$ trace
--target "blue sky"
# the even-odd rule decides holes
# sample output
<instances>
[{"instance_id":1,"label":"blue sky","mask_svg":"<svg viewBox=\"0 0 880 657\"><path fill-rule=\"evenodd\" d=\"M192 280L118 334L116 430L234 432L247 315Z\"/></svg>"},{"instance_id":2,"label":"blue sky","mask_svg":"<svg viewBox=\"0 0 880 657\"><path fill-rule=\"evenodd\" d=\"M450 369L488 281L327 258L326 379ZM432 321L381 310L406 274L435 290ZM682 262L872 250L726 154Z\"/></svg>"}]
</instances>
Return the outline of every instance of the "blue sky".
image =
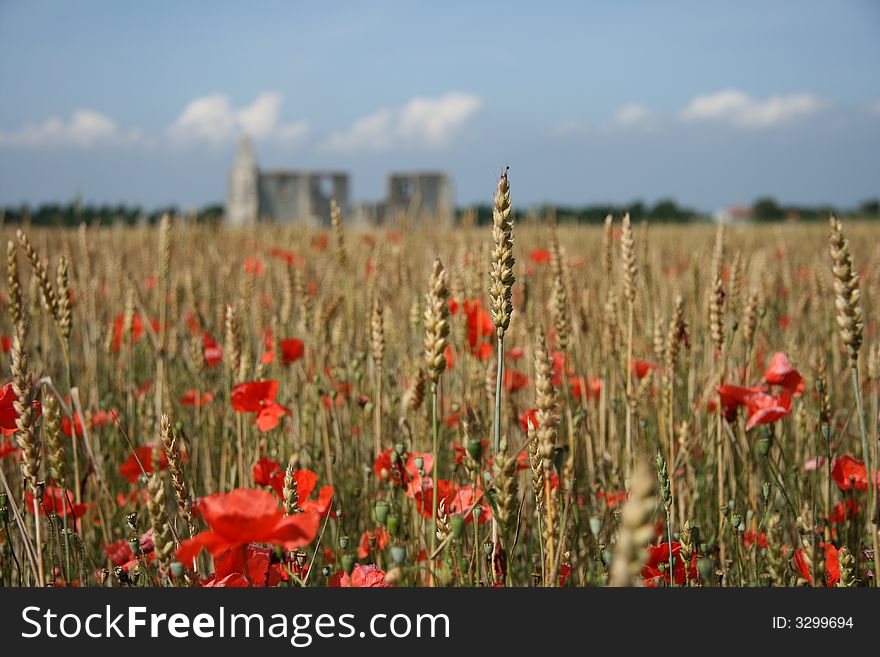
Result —
<instances>
[{"instance_id":1,"label":"blue sky","mask_svg":"<svg viewBox=\"0 0 880 657\"><path fill-rule=\"evenodd\" d=\"M33 2L0 0L0 204L69 200L80 192L86 201L191 206L224 199L226 177L239 135L252 134L261 167L349 169L356 199L379 199L388 169L445 168L453 173L458 203L488 202L501 166L510 164L514 204L620 202L667 197L707 210L771 194L786 202L849 205L880 194L880 3L869 1L801 2L348 2L320 3L290 2Z\"/></svg>"}]
</instances>

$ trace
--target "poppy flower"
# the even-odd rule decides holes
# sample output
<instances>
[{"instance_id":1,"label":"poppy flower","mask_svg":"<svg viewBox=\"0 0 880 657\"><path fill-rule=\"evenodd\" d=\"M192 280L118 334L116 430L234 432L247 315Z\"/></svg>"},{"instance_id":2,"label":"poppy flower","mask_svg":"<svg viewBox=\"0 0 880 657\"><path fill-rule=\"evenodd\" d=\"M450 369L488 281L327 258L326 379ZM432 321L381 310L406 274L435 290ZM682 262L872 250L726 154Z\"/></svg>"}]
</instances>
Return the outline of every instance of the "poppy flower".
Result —
<instances>
[{"instance_id":1,"label":"poppy flower","mask_svg":"<svg viewBox=\"0 0 880 657\"><path fill-rule=\"evenodd\" d=\"M831 474L835 482L842 491L848 491L854 488L858 490L867 490L868 486L866 467L864 462L848 455L844 455L833 459ZM877 480L876 474L874 479Z\"/></svg>"},{"instance_id":2,"label":"poppy flower","mask_svg":"<svg viewBox=\"0 0 880 657\"><path fill-rule=\"evenodd\" d=\"M195 389L189 389L184 395L179 398L179 403L184 406L190 406L198 408L206 405L212 401L214 397L210 391L201 394Z\"/></svg>"},{"instance_id":3,"label":"poppy flower","mask_svg":"<svg viewBox=\"0 0 880 657\"><path fill-rule=\"evenodd\" d=\"M296 469L293 474L297 492L297 506L301 511L317 513L324 516L329 509L334 492L333 486L322 486L319 491L317 499L310 498L317 485L318 477L313 471L305 469ZM268 457L264 457L254 465L252 470L255 484L263 486L271 486L279 498L283 498L283 491L285 472L278 462Z\"/></svg>"},{"instance_id":4,"label":"poppy flower","mask_svg":"<svg viewBox=\"0 0 880 657\"><path fill-rule=\"evenodd\" d=\"M747 405L749 412L749 419L746 425L746 432L757 426L773 423L791 413L792 402L791 395L788 391L784 391L777 397L763 392L751 394L747 399Z\"/></svg>"},{"instance_id":5,"label":"poppy flower","mask_svg":"<svg viewBox=\"0 0 880 657\"><path fill-rule=\"evenodd\" d=\"M111 345L112 352L117 352L121 349L125 319L124 314L119 314L114 318L113 333L114 336ZM137 344L143 336L144 332L144 321L140 314L135 314L132 320L130 335L131 344ZM160 325L158 319L149 319L152 330L157 334L160 330Z\"/></svg>"},{"instance_id":6,"label":"poppy flower","mask_svg":"<svg viewBox=\"0 0 880 657\"><path fill-rule=\"evenodd\" d=\"M153 462L154 449L159 451L159 471L167 469L168 465L168 461L164 449L158 446L143 446L134 448L134 452L130 453L126 461L119 468L119 473L131 483L137 483L143 471L150 475L154 471ZM188 460L185 452L181 452L181 456L184 461Z\"/></svg>"},{"instance_id":7,"label":"poppy flower","mask_svg":"<svg viewBox=\"0 0 880 657\"><path fill-rule=\"evenodd\" d=\"M296 338L280 339L279 344L282 355L282 363L285 365L298 361L304 354L304 346L302 341ZM273 335L271 329L267 329L265 335L265 351L261 359L264 364L268 364L273 363L275 359Z\"/></svg>"},{"instance_id":8,"label":"poppy flower","mask_svg":"<svg viewBox=\"0 0 880 657\"><path fill-rule=\"evenodd\" d=\"M776 352L773 356L770 364L764 373L764 377L768 384L781 386L790 392L793 397L800 397L803 391L805 383L803 378L798 371L793 368L786 355L781 352Z\"/></svg>"},{"instance_id":9,"label":"poppy flower","mask_svg":"<svg viewBox=\"0 0 880 657\"><path fill-rule=\"evenodd\" d=\"M824 550L825 560L826 585L833 588L840 579L839 567L838 550L834 545L826 542L822 542L818 545ZM812 585L814 581L810 565L808 562L806 552L804 548L799 548L795 550L793 559L795 567L803 578Z\"/></svg>"},{"instance_id":10,"label":"poppy flower","mask_svg":"<svg viewBox=\"0 0 880 657\"><path fill-rule=\"evenodd\" d=\"M632 370L635 377L640 379L645 377L650 372L658 369L659 365L643 360L634 360L632 366Z\"/></svg>"},{"instance_id":11,"label":"poppy flower","mask_svg":"<svg viewBox=\"0 0 880 657\"><path fill-rule=\"evenodd\" d=\"M666 542L656 546L648 546L648 559L642 570L642 576L645 586L652 587L658 586L660 582L670 583L670 575L668 567L670 556L670 544ZM691 562L687 568L680 555L681 547L680 542L672 542L671 547L675 586L684 586L687 580L697 579L696 564L697 553L692 555ZM666 569L661 569L661 565L665 565Z\"/></svg>"},{"instance_id":12,"label":"poppy flower","mask_svg":"<svg viewBox=\"0 0 880 657\"><path fill-rule=\"evenodd\" d=\"M388 531L382 527L378 527L371 531L362 533L358 549L358 559L366 559L373 550L383 550L387 547L390 537ZM371 541L373 545L371 548Z\"/></svg>"},{"instance_id":13,"label":"poppy flower","mask_svg":"<svg viewBox=\"0 0 880 657\"><path fill-rule=\"evenodd\" d=\"M259 412L265 407L274 403L279 384L275 379L267 381L256 381L241 383L234 386L231 392L231 401L233 409L237 412Z\"/></svg>"},{"instance_id":14,"label":"poppy flower","mask_svg":"<svg viewBox=\"0 0 880 657\"><path fill-rule=\"evenodd\" d=\"M524 374L515 370L505 370L503 373L503 387L509 392L515 392L523 389L528 385L529 381L528 377Z\"/></svg>"},{"instance_id":15,"label":"poppy flower","mask_svg":"<svg viewBox=\"0 0 880 657\"><path fill-rule=\"evenodd\" d=\"M519 417L520 423L524 430L528 431L530 423L536 430L539 426L537 419L537 414L539 409L535 408L526 411Z\"/></svg>"},{"instance_id":16,"label":"poppy flower","mask_svg":"<svg viewBox=\"0 0 880 657\"><path fill-rule=\"evenodd\" d=\"M74 412L74 422L72 423L69 417L62 417L61 422L63 432L65 436L72 437L74 427L75 425L76 436L81 438L84 434L81 418L78 413Z\"/></svg>"},{"instance_id":17,"label":"poppy flower","mask_svg":"<svg viewBox=\"0 0 880 657\"><path fill-rule=\"evenodd\" d=\"M83 516L89 507L85 504L73 504L74 497L72 491L55 486L46 486L44 490L40 511L41 515L46 515L54 513L60 516L71 516L74 518L79 518ZM28 510L33 512L34 502L34 498L32 493L29 489L25 495L25 505Z\"/></svg>"},{"instance_id":18,"label":"poppy flower","mask_svg":"<svg viewBox=\"0 0 880 657\"><path fill-rule=\"evenodd\" d=\"M220 346L208 332L202 333L203 355L205 362L209 367L213 367L222 361L223 357L223 351Z\"/></svg>"},{"instance_id":19,"label":"poppy flower","mask_svg":"<svg viewBox=\"0 0 880 657\"><path fill-rule=\"evenodd\" d=\"M472 351L472 355L479 360L484 361L489 359L494 351L493 347L490 343L486 342L482 342Z\"/></svg>"},{"instance_id":20,"label":"poppy flower","mask_svg":"<svg viewBox=\"0 0 880 657\"><path fill-rule=\"evenodd\" d=\"M602 387L602 380L598 377L592 377L588 383L585 377L569 377L570 392L571 396L575 398L599 399Z\"/></svg>"},{"instance_id":21,"label":"poppy flower","mask_svg":"<svg viewBox=\"0 0 880 657\"><path fill-rule=\"evenodd\" d=\"M549 250L541 248L537 248L530 251L529 256L530 261L536 264L544 264L549 263L552 259L552 254Z\"/></svg>"},{"instance_id":22,"label":"poppy flower","mask_svg":"<svg viewBox=\"0 0 880 657\"><path fill-rule=\"evenodd\" d=\"M17 454L19 450L9 439L5 439L0 442L0 459L10 455Z\"/></svg>"},{"instance_id":23,"label":"poppy flower","mask_svg":"<svg viewBox=\"0 0 880 657\"><path fill-rule=\"evenodd\" d=\"M444 356L446 363L446 370L452 370L455 366L456 362L455 353L454 349L452 345L448 345L444 351Z\"/></svg>"},{"instance_id":24,"label":"poppy flower","mask_svg":"<svg viewBox=\"0 0 880 657\"><path fill-rule=\"evenodd\" d=\"M760 547L766 549L768 548L767 537L765 532L757 533L754 531L744 531L742 537L744 546L747 550L751 545L756 544Z\"/></svg>"},{"instance_id":25,"label":"poppy flower","mask_svg":"<svg viewBox=\"0 0 880 657\"><path fill-rule=\"evenodd\" d=\"M256 420L256 426L262 432L267 432L277 427L280 422L280 419L286 415L291 415L291 411L287 408L276 403L272 404L262 409L258 414Z\"/></svg>"},{"instance_id":26,"label":"poppy flower","mask_svg":"<svg viewBox=\"0 0 880 657\"><path fill-rule=\"evenodd\" d=\"M479 300L466 300L464 304L467 326L467 339L472 353L478 349L479 343L495 335L495 328L494 323L488 312L481 308Z\"/></svg>"},{"instance_id":27,"label":"poppy flower","mask_svg":"<svg viewBox=\"0 0 880 657\"><path fill-rule=\"evenodd\" d=\"M857 519L860 511L859 505L853 500L847 500L846 503L839 503L835 504L829 517L830 522L835 523L843 523L848 519Z\"/></svg>"},{"instance_id":28,"label":"poppy flower","mask_svg":"<svg viewBox=\"0 0 880 657\"><path fill-rule=\"evenodd\" d=\"M244 269L246 273L251 274L257 276L262 274L263 270L263 266L262 261L255 257L252 256L245 259L244 264Z\"/></svg>"},{"instance_id":29,"label":"poppy flower","mask_svg":"<svg viewBox=\"0 0 880 657\"><path fill-rule=\"evenodd\" d=\"M508 359L513 360L518 360L524 357L524 350L520 347L515 347L506 351L505 355Z\"/></svg>"},{"instance_id":30,"label":"poppy flower","mask_svg":"<svg viewBox=\"0 0 880 657\"><path fill-rule=\"evenodd\" d=\"M118 412L114 409L109 410L111 411L99 410L92 415L91 422L91 426L94 428L98 428L110 425L114 422L118 416Z\"/></svg>"},{"instance_id":31,"label":"poppy flower","mask_svg":"<svg viewBox=\"0 0 880 657\"><path fill-rule=\"evenodd\" d=\"M296 259L296 255L292 252L283 250L276 247L274 247L269 250L270 257L278 258L284 261L289 265L293 265Z\"/></svg>"},{"instance_id":32,"label":"poppy flower","mask_svg":"<svg viewBox=\"0 0 880 657\"><path fill-rule=\"evenodd\" d=\"M10 436L17 432L17 421L19 417L14 405L18 398L11 382L0 387L0 430L4 436ZM35 419L39 418L41 410L40 402L35 400L31 403L36 412Z\"/></svg>"},{"instance_id":33,"label":"poppy flower","mask_svg":"<svg viewBox=\"0 0 880 657\"><path fill-rule=\"evenodd\" d=\"M204 587L214 587L219 588L232 587L275 586L279 583L288 580L289 576L281 563L277 559L273 551L267 548L250 543L242 549L230 549L214 557L214 574L200 584Z\"/></svg>"},{"instance_id":34,"label":"poppy flower","mask_svg":"<svg viewBox=\"0 0 880 657\"><path fill-rule=\"evenodd\" d=\"M413 497L418 513L427 518L432 518L443 501L445 510L450 515L461 515L470 510L475 500L481 496L482 492L477 488L475 496L473 486L460 486L448 480L439 480L437 490L437 506L433 508L433 483L430 479L426 478L421 489L414 493ZM484 505L479 524L483 524L491 518L491 509L488 505ZM472 523L473 516L470 512L463 516L466 524Z\"/></svg>"},{"instance_id":35,"label":"poppy flower","mask_svg":"<svg viewBox=\"0 0 880 657\"><path fill-rule=\"evenodd\" d=\"M2 335L4 336L0 336L0 349L5 353L9 353L11 350L11 338L8 336Z\"/></svg>"},{"instance_id":36,"label":"poppy flower","mask_svg":"<svg viewBox=\"0 0 880 657\"><path fill-rule=\"evenodd\" d=\"M321 516L315 513L302 513L286 516L279 510L277 497L265 490L249 489L236 489L229 493L216 493L198 501L196 506L200 515L210 528L183 542L177 552L177 559L183 563L190 563L203 548L214 556L250 543L268 543L290 550L305 546L313 541L319 529Z\"/></svg>"},{"instance_id":37,"label":"poppy flower","mask_svg":"<svg viewBox=\"0 0 880 657\"><path fill-rule=\"evenodd\" d=\"M391 586L385 582L385 577L386 573L373 564L366 565L356 564L350 576L343 571L339 571L332 577L328 583L328 587L340 587L345 588L349 587L360 588L387 588Z\"/></svg>"},{"instance_id":38,"label":"poppy flower","mask_svg":"<svg viewBox=\"0 0 880 657\"><path fill-rule=\"evenodd\" d=\"M127 540L123 539L117 541L104 546L103 551L113 564L117 566L121 566L129 561L134 557L130 546Z\"/></svg>"}]
</instances>

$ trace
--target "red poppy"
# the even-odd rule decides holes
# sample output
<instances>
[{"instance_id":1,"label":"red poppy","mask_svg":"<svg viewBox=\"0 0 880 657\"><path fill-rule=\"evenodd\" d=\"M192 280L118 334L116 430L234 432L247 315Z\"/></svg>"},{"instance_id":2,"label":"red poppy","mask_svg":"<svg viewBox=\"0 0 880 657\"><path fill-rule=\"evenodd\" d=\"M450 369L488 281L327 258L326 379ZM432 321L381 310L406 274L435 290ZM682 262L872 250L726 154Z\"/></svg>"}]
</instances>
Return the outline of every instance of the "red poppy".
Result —
<instances>
[{"instance_id":1,"label":"red poppy","mask_svg":"<svg viewBox=\"0 0 880 657\"><path fill-rule=\"evenodd\" d=\"M83 516L89 507L85 504L73 504L74 497L72 491L55 486L45 486L44 493L40 510L40 514L45 515L55 513L60 516L71 516L75 518L79 518ZM28 510L33 512L34 498L31 491L29 489L25 495L25 505Z\"/></svg>"},{"instance_id":2,"label":"red poppy","mask_svg":"<svg viewBox=\"0 0 880 657\"><path fill-rule=\"evenodd\" d=\"M318 477L313 471L305 469L296 469L294 473L298 500L296 505L301 511L317 513L323 516L328 512L335 491L332 486L322 486L319 491L317 499L310 498L317 485ZM277 495L282 499L285 472L278 462L268 457L264 457L254 465L252 470L255 483L262 486L271 486Z\"/></svg>"},{"instance_id":3,"label":"red poppy","mask_svg":"<svg viewBox=\"0 0 880 657\"><path fill-rule=\"evenodd\" d=\"M599 399L602 387L602 380L598 377L592 377L587 385L586 377L569 377L570 392L571 396L577 398L583 398L585 395L587 399Z\"/></svg>"},{"instance_id":4,"label":"red poppy","mask_svg":"<svg viewBox=\"0 0 880 657\"><path fill-rule=\"evenodd\" d=\"M315 513L300 513L286 517L278 508L276 496L266 490L248 489L237 489L227 494L216 493L198 501L197 508L201 516L211 529L200 533L193 538L183 542L177 552L178 559L183 563L190 563L203 548L214 556L252 542L277 545L289 550L308 545L316 537L322 517Z\"/></svg>"},{"instance_id":5,"label":"red poppy","mask_svg":"<svg viewBox=\"0 0 880 657\"><path fill-rule=\"evenodd\" d=\"M61 418L62 432L68 437L72 437L72 433L73 427L70 419L66 416ZM74 412L74 423L77 437L82 437L84 433L81 419L78 413Z\"/></svg>"},{"instance_id":6,"label":"red poppy","mask_svg":"<svg viewBox=\"0 0 880 657\"><path fill-rule=\"evenodd\" d=\"M204 587L230 587L275 586L282 581L286 581L289 576L283 565L277 561L273 550L250 543L242 549L230 549L214 557L214 574L200 584Z\"/></svg>"},{"instance_id":7,"label":"red poppy","mask_svg":"<svg viewBox=\"0 0 880 657\"><path fill-rule=\"evenodd\" d=\"M530 251L529 256L530 261L536 264L544 264L549 263L552 259L552 254L548 249L537 248Z\"/></svg>"},{"instance_id":8,"label":"red poppy","mask_svg":"<svg viewBox=\"0 0 880 657\"><path fill-rule=\"evenodd\" d=\"M386 588L391 586L385 582L385 572L381 570L376 566L372 564L366 565L356 564L350 576L343 571L339 571L332 577L328 583L329 587L381 588Z\"/></svg>"},{"instance_id":9,"label":"red poppy","mask_svg":"<svg viewBox=\"0 0 880 657\"><path fill-rule=\"evenodd\" d=\"M121 566L131 560L133 556L130 545L126 539L120 539L117 541L107 545L103 548L105 554L115 566Z\"/></svg>"},{"instance_id":10,"label":"red poppy","mask_svg":"<svg viewBox=\"0 0 880 657\"><path fill-rule=\"evenodd\" d=\"M362 533L358 549L358 559L366 559L373 550L383 550L387 547L390 537L388 531L380 526L371 531ZM370 546L372 538L373 547Z\"/></svg>"},{"instance_id":11,"label":"red poppy","mask_svg":"<svg viewBox=\"0 0 880 657\"><path fill-rule=\"evenodd\" d=\"M125 320L124 314L118 314L114 320L113 333L114 337L111 346L112 352L118 352L122 343ZM144 331L144 324L143 319L140 314L135 314L132 320L130 338L132 344L136 344L143 337ZM158 333L160 330L159 320L155 319L150 319L150 324L154 332Z\"/></svg>"},{"instance_id":12,"label":"red poppy","mask_svg":"<svg viewBox=\"0 0 880 657\"><path fill-rule=\"evenodd\" d=\"M91 423L93 428L98 428L112 424L118 416L118 412L114 409L109 410L111 411L99 410L92 415Z\"/></svg>"},{"instance_id":13,"label":"red poppy","mask_svg":"<svg viewBox=\"0 0 880 657\"><path fill-rule=\"evenodd\" d=\"M670 557L670 544L666 542L656 546L648 546L648 559L642 571L642 576L645 586L652 587L658 586L660 582L670 583L670 575L668 568ZM681 546L680 542L673 542L671 545L675 585L680 586L685 585L686 581L696 579L697 575L696 568L696 553L692 555L691 562L688 568L680 557ZM666 568L661 570L661 566L665 564Z\"/></svg>"},{"instance_id":14,"label":"red poppy","mask_svg":"<svg viewBox=\"0 0 880 657\"><path fill-rule=\"evenodd\" d=\"M19 450L9 439L5 439L0 442L0 459L10 455L17 454Z\"/></svg>"},{"instance_id":15,"label":"red poppy","mask_svg":"<svg viewBox=\"0 0 880 657\"><path fill-rule=\"evenodd\" d=\"M835 504L829 517L830 522L835 523L843 523L848 519L857 519L860 512L859 505L853 500L847 500L846 503L839 503Z\"/></svg>"},{"instance_id":16,"label":"red poppy","mask_svg":"<svg viewBox=\"0 0 880 657\"><path fill-rule=\"evenodd\" d=\"M831 473L832 477L840 489L844 491L848 491L854 488L858 490L867 490L868 486L866 467L864 462L848 455L844 455L833 459ZM877 481L877 475L873 478Z\"/></svg>"},{"instance_id":17,"label":"red poppy","mask_svg":"<svg viewBox=\"0 0 880 657\"><path fill-rule=\"evenodd\" d=\"M784 391L777 397L763 392L751 394L746 401L749 413L749 419L745 427L747 432L757 426L772 423L788 415L791 411L792 403L791 395L788 391Z\"/></svg>"},{"instance_id":18,"label":"red poppy","mask_svg":"<svg viewBox=\"0 0 880 657\"><path fill-rule=\"evenodd\" d=\"M515 392L523 389L528 385L529 381L528 377L524 374L515 370L505 370L503 373L503 387L509 392Z\"/></svg>"},{"instance_id":19,"label":"red poppy","mask_svg":"<svg viewBox=\"0 0 880 657\"><path fill-rule=\"evenodd\" d=\"M165 470L168 466L168 461L164 449L158 446L154 447L150 446L143 446L135 448L134 453L130 453L126 461L119 468L119 473L131 483L136 483L144 470L148 475L154 472L153 463L154 449L159 451L159 470ZM187 459L186 453L182 451L181 456L185 462Z\"/></svg>"},{"instance_id":20,"label":"red poppy","mask_svg":"<svg viewBox=\"0 0 880 657\"><path fill-rule=\"evenodd\" d=\"M267 381L256 381L241 383L234 386L231 392L231 401L233 409L237 412L259 412L265 407L274 403L279 384L275 379Z\"/></svg>"},{"instance_id":21,"label":"red poppy","mask_svg":"<svg viewBox=\"0 0 880 657\"><path fill-rule=\"evenodd\" d=\"M279 344L282 355L282 363L285 365L298 361L304 354L304 346L302 341L296 338L280 339ZM266 350L261 359L263 363L268 364L274 362L274 346L272 333L271 329L267 329L265 336L265 348Z\"/></svg>"},{"instance_id":22,"label":"red poppy","mask_svg":"<svg viewBox=\"0 0 880 657\"><path fill-rule=\"evenodd\" d=\"M766 532L757 533L754 531L745 531L742 537L744 546L747 550L751 545L756 543L760 547L766 549L768 546Z\"/></svg>"},{"instance_id":23,"label":"red poppy","mask_svg":"<svg viewBox=\"0 0 880 657\"><path fill-rule=\"evenodd\" d=\"M328 243L329 239L327 234L322 232L314 236L311 243L313 247L316 251L322 252L326 250Z\"/></svg>"},{"instance_id":24,"label":"red poppy","mask_svg":"<svg viewBox=\"0 0 880 657\"><path fill-rule=\"evenodd\" d=\"M625 502L627 498L628 494L626 490L615 492L611 492L599 493L599 498L604 497L608 508L612 508Z\"/></svg>"},{"instance_id":25,"label":"red poppy","mask_svg":"<svg viewBox=\"0 0 880 657\"><path fill-rule=\"evenodd\" d=\"M465 300L464 307L467 320L467 336L469 345L472 352L477 350L479 343L495 335L495 326L489 313L482 309L479 300Z\"/></svg>"},{"instance_id":26,"label":"red poppy","mask_svg":"<svg viewBox=\"0 0 880 657\"><path fill-rule=\"evenodd\" d=\"M210 391L201 394L195 389L191 389L179 398L179 404L186 406L192 406L198 408L206 405L212 401L214 396Z\"/></svg>"},{"instance_id":27,"label":"red poppy","mask_svg":"<svg viewBox=\"0 0 880 657\"><path fill-rule=\"evenodd\" d=\"M650 372L658 369L659 365L643 360L633 360L632 370L635 377L640 379L645 377Z\"/></svg>"},{"instance_id":28,"label":"red poppy","mask_svg":"<svg viewBox=\"0 0 880 657\"><path fill-rule=\"evenodd\" d=\"M804 380L798 371L793 368L785 354L781 352L776 352L773 356L770 364L764 374L764 377L768 384L781 386L787 390L795 397L801 396L805 385Z\"/></svg>"},{"instance_id":29,"label":"red poppy","mask_svg":"<svg viewBox=\"0 0 880 657\"><path fill-rule=\"evenodd\" d=\"M206 364L211 368L221 362L223 357L223 350L210 334L207 331L202 334L203 352L203 356Z\"/></svg>"},{"instance_id":30,"label":"red poppy","mask_svg":"<svg viewBox=\"0 0 880 657\"><path fill-rule=\"evenodd\" d=\"M255 257L249 257L245 259L244 266L245 272L256 276L262 274L263 270L263 266L262 261Z\"/></svg>"},{"instance_id":31,"label":"red poppy","mask_svg":"<svg viewBox=\"0 0 880 657\"><path fill-rule=\"evenodd\" d=\"M526 411L521 415L519 419L522 426L524 430L528 431L529 426L530 422L532 426L537 429L539 426L537 419L537 414L539 409L535 408Z\"/></svg>"},{"instance_id":32,"label":"red poppy","mask_svg":"<svg viewBox=\"0 0 880 657\"><path fill-rule=\"evenodd\" d=\"M446 369L451 370L454 368L456 363L455 352L452 345L448 345L444 351L444 357L446 361Z\"/></svg>"},{"instance_id":33,"label":"red poppy","mask_svg":"<svg viewBox=\"0 0 880 657\"><path fill-rule=\"evenodd\" d=\"M437 491L437 506L433 506L433 482L428 478L424 478L421 489L415 492L413 496L417 511L426 518L432 518L441 502L445 502L444 507L447 515L461 515L470 510L475 501L482 493L478 488L475 496L473 486L460 486L448 480L439 480ZM481 525L491 519L491 508L484 504L479 524ZM472 523L473 516L470 512L463 516L466 524Z\"/></svg>"},{"instance_id":34,"label":"red poppy","mask_svg":"<svg viewBox=\"0 0 880 657\"><path fill-rule=\"evenodd\" d=\"M5 353L11 352L11 337L3 335L5 336L0 336L0 349Z\"/></svg>"},{"instance_id":35,"label":"red poppy","mask_svg":"<svg viewBox=\"0 0 880 657\"><path fill-rule=\"evenodd\" d=\"M515 347L508 350L505 355L509 359L514 360L518 360L524 357L524 350L520 347Z\"/></svg>"},{"instance_id":36,"label":"red poppy","mask_svg":"<svg viewBox=\"0 0 880 657\"><path fill-rule=\"evenodd\" d=\"M491 344L486 342L482 342L472 351L472 355L479 360L483 361L488 360L491 356L494 350Z\"/></svg>"},{"instance_id":37,"label":"red poppy","mask_svg":"<svg viewBox=\"0 0 880 657\"><path fill-rule=\"evenodd\" d=\"M287 408L277 403L273 403L259 411L256 420L256 426L262 432L267 432L277 427L280 422L280 419L286 415L291 415L291 411Z\"/></svg>"},{"instance_id":38,"label":"red poppy","mask_svg":"<svg viewBox=\"0 0 880 657\"><path fill-rule=\"evenodd\" d=\"M0 387L0 430L4 436L10 436L17 432L17 426L18 414L13 404L19 400L14 390L11 382ZM36 418L40 417L41 407L39 401L33 400L33 407L36 411Z\"/></svg>"},{"instance_id":39,"label":"red poppy","mask_svg":"<svg viewBox=\"0 0 880 657\"><path fill-rule=\"evenodd\" d=\"M297 256L293 252L282 250L276 247L274 247L269 250L269 256L283 260L289 265L294 264Z\"/></svg>"},{"instance_id":40,"label":"red poppy","mask_svg":"<svg viewBox=\"0 0 880 657\"><path fill-rule=\"evenodd\" d=\"M833 588L840 578L838 555L838 550L832 543L820 542L820 547L824 549L825 557L825 563L826 585ZM804 548L799 548L795 550L793 560L796 568L803 578L812 585L814 581L810 566L806 557L806 552Z\"/></svg>"}]
</instances>

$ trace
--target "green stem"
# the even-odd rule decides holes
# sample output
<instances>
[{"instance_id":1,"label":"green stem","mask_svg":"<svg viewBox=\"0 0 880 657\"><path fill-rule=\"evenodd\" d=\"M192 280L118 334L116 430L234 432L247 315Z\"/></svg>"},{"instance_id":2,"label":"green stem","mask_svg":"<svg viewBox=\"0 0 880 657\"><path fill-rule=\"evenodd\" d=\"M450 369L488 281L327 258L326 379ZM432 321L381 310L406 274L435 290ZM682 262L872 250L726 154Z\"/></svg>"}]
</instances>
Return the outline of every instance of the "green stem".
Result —
<instances>
[{"instance_id":1,"label":"green stem","mask_svg":"<svg viewBox=\"0 0 880 657\"><path fill-rule=\"evenodd\" d=\"M431 556L435 553L436 549L438 514L438 467L439 455L438 451L439 443L438 410L438 398L437 383L432 383L432 429L433 463L432 474L433 486L432 501L433 517L433 526L431 538ZM433 576L428 579L433 587L434 579Z\"/></svg>"},{"instance_id":2,"label":"green stem","mask_svg":"<svg viewBox=\"0 0 880 657\"><path fill-rule=\"evenodd\" d=\"M863 455L866 469L866 476L869 494L869 507L867 515L867 528L871 536L873 550L874 568L875 573L880 572L880 550L878 550L878 537L874 522L876 494L876 486L875 475L873 470L867 436L867 430L861 396L858 369L854 362L851 371L852 385L857 407ZM876 575L874 579L874 586L879 586Z\"/></svg>"}]
</instances>

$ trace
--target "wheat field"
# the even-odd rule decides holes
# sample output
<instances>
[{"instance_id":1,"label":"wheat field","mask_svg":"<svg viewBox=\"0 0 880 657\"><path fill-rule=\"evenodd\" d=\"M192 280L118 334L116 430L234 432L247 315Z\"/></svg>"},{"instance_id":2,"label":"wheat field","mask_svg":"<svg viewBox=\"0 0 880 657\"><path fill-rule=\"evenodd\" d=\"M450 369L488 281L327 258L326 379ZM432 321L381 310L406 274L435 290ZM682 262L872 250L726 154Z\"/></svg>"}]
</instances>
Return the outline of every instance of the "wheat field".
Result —
<instances>
[{"instance_id":1,"label":"wheat field","mask_svg":"<svg viewBox=\"0 0 880 657\"><path fill-rule=\"evenodd\" d=\"M857 221L738 226L630 224L628 217L610 217L604 226L573 226L560 217L519 213L504 175L496 192L493 224L438 232L427 223L354 230L337 210L326 229L262 225L244 231L191 225L171 216L154 228L81 227L76 230L5 226L0 232L8 246L0 332L3 336L0 463L0 577L4 586L726 586L873 586L877 558L877 450L880 367L880 255L875 226Z\"/></svg>"}]
</instances>

